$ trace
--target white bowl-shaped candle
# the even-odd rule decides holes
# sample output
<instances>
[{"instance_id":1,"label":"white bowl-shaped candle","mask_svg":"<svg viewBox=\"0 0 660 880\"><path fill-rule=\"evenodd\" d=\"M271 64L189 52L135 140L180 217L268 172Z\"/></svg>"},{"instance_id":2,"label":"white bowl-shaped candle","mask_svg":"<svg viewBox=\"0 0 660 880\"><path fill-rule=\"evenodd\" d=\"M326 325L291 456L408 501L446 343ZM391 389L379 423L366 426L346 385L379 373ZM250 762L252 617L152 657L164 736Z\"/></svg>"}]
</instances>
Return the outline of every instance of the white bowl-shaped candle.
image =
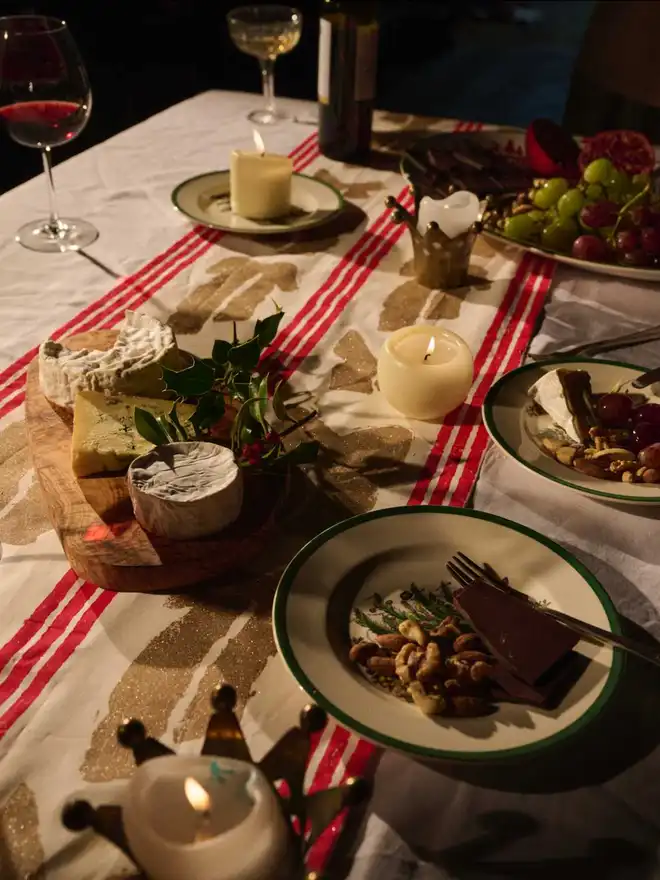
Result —
<instances>
[{"instance_id":1,"label":"white bowl-shaped candle","mask_svg":"<svg viewBox=\"0 0 660 880\"><path fill-rule=\"evenodd\" d=\"M132 852L141 867L151 880L264 880L287 875L285 870L290 853L290 833L274 791L264 776L255 766L235 759L170 755L152 759L139 766L129 783L123 808L123 821L126 837Z\"/></svg>"},{"instance_id":2,"label":"white bowl-shaped candle","mask_svg":"<svg viewBox=\"0 0 660 880\"><path fill-rule=\"evenodd\" d=\"M406 416L422 420L435 420L441 418L465 401L473 380L473 359L469 348L463 339L456 334L440 327L417 325L398 330L388 338L380 353L378 360L378 380L380 389L389 404Z\"/></svg>"}]
</instances>

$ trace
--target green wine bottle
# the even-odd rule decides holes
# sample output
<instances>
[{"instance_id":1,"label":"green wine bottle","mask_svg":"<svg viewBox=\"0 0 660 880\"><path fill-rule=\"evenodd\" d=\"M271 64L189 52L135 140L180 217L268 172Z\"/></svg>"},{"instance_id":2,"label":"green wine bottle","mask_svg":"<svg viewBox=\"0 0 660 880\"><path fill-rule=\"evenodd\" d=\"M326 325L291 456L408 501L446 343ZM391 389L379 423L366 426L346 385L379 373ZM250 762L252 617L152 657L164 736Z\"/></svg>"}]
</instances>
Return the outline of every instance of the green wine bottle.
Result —
<instances>
[{"instance_id":1,"label":"green wine bottle","mask_svg":"<svg viewBox=\"0 0 660 880\"><path fill-rule=\"evenodd\" d=\"M342 0L324 0L320 23L318 82L319 122L319 145L322 153L331 158L349 162L362 162L369 156L373 109L375 96L378 42L377 4L368 0L349 2Z\"/></svg>"}]
</instances>

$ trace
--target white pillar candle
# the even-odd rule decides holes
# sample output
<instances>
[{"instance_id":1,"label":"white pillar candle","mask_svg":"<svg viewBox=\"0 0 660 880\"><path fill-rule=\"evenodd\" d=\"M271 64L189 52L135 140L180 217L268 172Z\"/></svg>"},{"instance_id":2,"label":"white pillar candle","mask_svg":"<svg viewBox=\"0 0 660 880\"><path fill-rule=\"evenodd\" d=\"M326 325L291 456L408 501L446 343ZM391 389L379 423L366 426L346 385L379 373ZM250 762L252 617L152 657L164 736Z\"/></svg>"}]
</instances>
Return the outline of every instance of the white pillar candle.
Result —
<instances>
[{"instance_id":1,"label":"white pillar candle","mask_svg":"<svg viewBox=\"0 0 660 880\"><path fill-rule=\"evenodd\" d=\"M440 327L417 325L400 329L390 336L381 350L378 361L378 378L380 390L391 405L406 416L423 420L440 419L465 401L473 380L473 360L469 348L461 337Z\"/></svg>"},{"instance_id":2,"label":"white pillar candle","mask_svg":"<svg viewBox=\"0 0 660 880\"><path fill-rule=\"evenodd\" d=\"M290 856L290 832L274 791L262 773L253 765L234 759L169 755L150 760L138 767L127 788L123 810L123 822L127 840L134 856L151 880L272 880L285 870Z\"/></svg>"},{"instance_id":3,"label":"white pillar candle","mask_svg":"<svg viewBox=\"0 0 660 880\"><path fill-rule=\"evenodd\" d=\"M245 152L238 150L232 152L230 164L230 199L232 212L249 219L258 220L272 219L284 216L290 211L293 162L289 157L266 153L263 142L258 132L254 131L254 135L257 152Z\"/></svg>"},{"instance_id":4,"label":"white pillar candle","mask_svg":"<svg viewBox=\"0 0 660 880\"><path fill-rule=\"evenodd\" d=\"M451 239L467 231L470 226L477 220L480 208L477 196L467 191L459 191L442 200L435 200L428 196L423 197L420 203L418 215L418 231L423 235L427 230L430 222L436 222L441 230Z\"/></svg>"}]
</instances>

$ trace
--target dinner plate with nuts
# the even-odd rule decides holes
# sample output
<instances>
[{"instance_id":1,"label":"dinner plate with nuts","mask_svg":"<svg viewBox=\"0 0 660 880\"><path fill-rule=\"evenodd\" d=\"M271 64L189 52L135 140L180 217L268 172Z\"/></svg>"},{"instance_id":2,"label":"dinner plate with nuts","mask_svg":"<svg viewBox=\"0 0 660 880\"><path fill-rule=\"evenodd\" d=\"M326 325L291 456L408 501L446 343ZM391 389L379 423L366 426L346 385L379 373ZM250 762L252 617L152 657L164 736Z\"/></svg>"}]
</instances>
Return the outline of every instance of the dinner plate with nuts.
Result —
<instances>
[{"instance_id":1,"label":"dinner plate with nuts","mask_svg":"<svg viewBox=\"0 0 660 880\"><path fill-rule=\"evenodd\" d=\"M275 639L284 662L302 689L340 723L374 743L417 756L451 762L480 762L522 757L569 738L596 718L612 695L621 674L623 659L612 648L585 641L538 610L545 605L617 634L620 622L610 599L593 575L565 550L543 536L508 520L474 510L422 506L385 509L353 517L321 533L301 550L286 568L277 590L273 611ZM511 601L485 584L453 584L445 566L458 551L489 564L532 601Z\"/></svg>"},{"instance_id":2,"label":"dinner plate with nuts","mask_svg":"<svg viewBox=\"0 0 660 880\"><path fill-rule=\"evenodd\" d=\"M490 388L483 405L483 419L490 436L503 452L529 471L565 487L604 501L622 504L660 504L660 390L656 384L637 391L631 383L646 371L633 365L615 361L560 358L539 363L528 364L504 375Z\"/></svg>"}]
</instances>

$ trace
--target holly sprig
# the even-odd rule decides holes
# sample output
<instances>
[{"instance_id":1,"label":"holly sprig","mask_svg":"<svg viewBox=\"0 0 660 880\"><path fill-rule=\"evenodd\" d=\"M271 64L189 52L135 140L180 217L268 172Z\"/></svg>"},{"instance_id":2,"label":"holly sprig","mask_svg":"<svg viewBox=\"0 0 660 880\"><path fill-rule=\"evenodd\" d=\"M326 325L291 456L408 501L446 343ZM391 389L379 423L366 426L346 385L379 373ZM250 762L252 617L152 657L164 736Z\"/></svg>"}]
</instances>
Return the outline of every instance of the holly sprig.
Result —
<instances>
[{"instance_id":1,"label":"holly sprig","mask_svg":"<svg viewBox=\"0 0 660 880\"><path fill-rule=\"evenodd\" d=\"M217 429L230 407L236 410L230 432L230 445L240 465L262 469L312 463L318 455L319 445L317 441L304 441L292 446L284 443L285 438L318 415L315 410L299 421L292 417L283 396L283 381L275 383L270 375L258 370L263 351L274 339L284 314L278 305L275 313L256 322L253 335L248 339L239 341L235 322L232 341L215 340L210 358L200 358L189 354L190 363L182 370L161 369L165 390L175 397L168 415L156 415L136 406L134 415L136 429L143 438L155 446L194 439L218 442ZM183 423L176 408L183 403L194 403L194 413Z\"/></svg>"}]
</instances>

